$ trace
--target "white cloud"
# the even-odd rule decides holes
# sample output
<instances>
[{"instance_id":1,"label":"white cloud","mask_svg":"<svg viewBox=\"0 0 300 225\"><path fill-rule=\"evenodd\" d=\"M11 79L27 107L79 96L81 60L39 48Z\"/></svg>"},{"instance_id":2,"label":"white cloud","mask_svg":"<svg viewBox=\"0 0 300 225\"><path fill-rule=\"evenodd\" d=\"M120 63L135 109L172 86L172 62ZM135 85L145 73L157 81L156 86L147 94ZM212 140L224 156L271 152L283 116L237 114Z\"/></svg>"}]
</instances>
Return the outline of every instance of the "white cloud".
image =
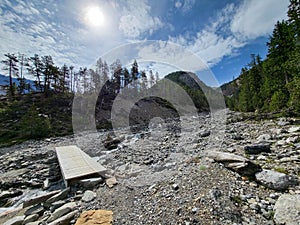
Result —
<instances>
[{"instance_id":1,"label":"white cloud","mask_svg":"<svg viewBox=\"0 0 300 225\"><path fill-rule=\"evenodd\" d=\"M229 56L238 54L239 49L244 46L257 37L269 35L272 31L277 20L281 20L286 18L286 13L288 4L288 0L278 0L275 5L273 0L266 0L262 1L258 0L246 0L238 7L233 4L229 4L217 14L215 18L210 19L210 24L203 29L198 31L196 36L190 38L190 33L173 37L169 37L169 40L187 48L189 50L193 52L211 67L220 62L224 56Z\"/></svg>"},{"instance_id":2,"label":"white cloud","mask_svg":"<svg viewBox=\"0 0 300 225\"><path fill-rule=\"evenodd\" d=\"M183 12L187 12L191 10L195 3L195 0L184 0L183 7L182 8Z\"/></svg>"},{"instance_id":3,"label":"white cloud","mask_svg":"<svg viewBox=\"0 0 300 225\"><path fill-rule=\"evenodd\" d=\"M124 35L130 38L139 38L143 33L148 32L148 34L152 34L152 32L162 27L164 25L163 24L159 18L151 16L151 10L150 6L145 2L147 1L137 0L133 0L125 3L126 6L124 7L121 18L120 19L119 29L124 33Z\"/></svg>"},{"instance_id":4,"label":"white cloud","mask_svg":"<svg viewBox=\"0 0 300 225\"><path fill-rule=\"evenodd\" d=\"M191 10L193 7L196 1L194 0L178 0L175 2L175 6L178 10L179 9L184 13L185 13Z\"/></svg>"},{"instance_id":5,"label":"white cloud","mask_svg":"<svg viewBox=\"0 0 300 225\"><path fill-rule=\"evenodd\" d=\"M195 54L205 63L210 67L214 66L221 61L223 57L229 55L236 54L237 49L244 46L245 42L240 41L235 37L231 34L227 34L228 32L231 19L235 11L234 5L229 3L226 7L217 14L215 18L211 18L209 24L203 29L197 32L195 36L191 37L189 33L185 35L181 35L174 37L169 37L169 40L182 46L183 46Z\"/></svg>"},{"instance_id":6,"label":"white cloud","mask_svg":"<svg viewBox=\"0 0 300 225\"><path fill-rule=\"evenodd\" d=\"M285 19L287 18L286 14L287 8L289 4L289 0L247 0L237 9L237 13L235 14L231 23L231 30L233 34L239 38L244 39L254 39L258 37L267 35L272 32L275 23L279 20Z\"/></svg>"}]
</instances>

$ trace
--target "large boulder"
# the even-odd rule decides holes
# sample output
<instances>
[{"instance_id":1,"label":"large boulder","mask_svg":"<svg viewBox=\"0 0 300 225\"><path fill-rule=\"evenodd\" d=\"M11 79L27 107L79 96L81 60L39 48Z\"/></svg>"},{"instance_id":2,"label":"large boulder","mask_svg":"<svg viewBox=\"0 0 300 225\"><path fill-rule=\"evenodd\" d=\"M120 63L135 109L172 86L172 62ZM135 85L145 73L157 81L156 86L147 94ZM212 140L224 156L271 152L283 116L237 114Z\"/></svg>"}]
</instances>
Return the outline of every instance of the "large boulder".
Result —
<instances>
[{"instance_id":1,"label":"large boulder","mask_svg":"<svg viewBox=\"0 0 300 225\"><path fill-rule=\"evenodd\" d=\"M269 170L263 170L263 171L256 173L255 176L256 180L263 185L271 189L278 190L280 191L288 189L291 186L297 185L298 183L298 179L294 177L286 175L286 174L275 171Z\"/></svg>"},{"instance_id":2,"label":"large boulder","mask_svg":"<svg viewBox=\"0 0 300 225\"><path fill-rule=\"evenodd\" d=\"M276 224L295 225L299 225L300 217L300 195L295 195L285 194L281 196L280 196L276 203L275 204L274 209L275 213L274 216L274 220Z\"/></svg>"},{"instance_id":3,"label":"large boulder","mask_svg":"<svg viewBox=\"0 0 300 225\"><path fill-rule=\"evenodd\" d=\"M217 162L223 163L225 167L230 169L238 173L243 176L253 176L258 172L262 170L260 166L254 163L246 158L231 153L227 153L214 151L210 151L207 156Z\"/></svg>"}]
</instances>

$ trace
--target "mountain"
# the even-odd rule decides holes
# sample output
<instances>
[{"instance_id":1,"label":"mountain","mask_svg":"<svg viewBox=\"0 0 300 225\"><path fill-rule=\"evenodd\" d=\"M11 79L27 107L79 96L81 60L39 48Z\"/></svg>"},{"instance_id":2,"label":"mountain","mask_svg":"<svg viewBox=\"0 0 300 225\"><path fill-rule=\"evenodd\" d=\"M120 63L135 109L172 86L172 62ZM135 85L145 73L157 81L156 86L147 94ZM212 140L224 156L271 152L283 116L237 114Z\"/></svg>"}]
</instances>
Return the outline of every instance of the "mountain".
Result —
<instances>
[{"instance_id":1,"label":"mountain","mask_svg":"<svg viewBox=\"0 0 300 225\"><path fill-rule=\"evenodd\" d=\"M198 78L196 74L189 72L182 71L178 71L169 74L164 78L166 78L180 85L186 92L189 96L190 96L199 112L206 112L210 110L211 109L221 109L225 107L224 102L223 96L219 90L208 86Z\"/></svg>"},{"instance_id":2,"label":"mountain","mask_svg":"<svg viewBox=\"0 0 300 225\"><path fill-rule=\"evenodd\" d=\"M220 87L224 96L229 97L230 97L238 93L239 89L241 85L241 79L240 77L235 79L234 80L224 84Z\"/></svg>"},{"instance_id":3,"label":"mountain","mask_svg":"<svg viewBox=\"0 0 300 225\"><path fill-rule=\"evenodd\" d=\"M0 74L0 95L5 95L6 93L6 92L3 87L4 86L9 85L9 77L4 75ZM25 79L26 83L30 83L32 89L35 90L34 80L33 82L33 80ZM17 78L11 78L13 79L13 83L15 83L18 87L19 81Z\"/></svg>"}]
</instances>

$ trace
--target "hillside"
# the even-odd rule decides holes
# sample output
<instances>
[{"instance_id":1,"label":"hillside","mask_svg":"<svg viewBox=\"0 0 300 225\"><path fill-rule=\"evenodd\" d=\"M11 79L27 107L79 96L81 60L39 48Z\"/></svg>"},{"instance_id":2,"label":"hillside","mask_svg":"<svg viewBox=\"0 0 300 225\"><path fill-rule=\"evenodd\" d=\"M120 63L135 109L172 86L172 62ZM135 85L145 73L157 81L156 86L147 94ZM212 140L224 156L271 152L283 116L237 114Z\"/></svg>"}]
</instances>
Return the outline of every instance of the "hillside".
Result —
<instances>
[{"instance_id":1,"label":"hillside","mask_svg":"<svg viewBox=\"0 0 300 225\"><path fill-rule=\"evenodd\" d=\"M18 143L30 139L37 139L56 136L63 136L72 133L72 107L74 94L70 93L58 93L53 91L45 93L30 93L23 95L17 95L12 98L3 97L0 101L0 146L4 146ZM140 99L127 114L124 120L128 119L132 130L136 132L147 128L152 118L160 117L166 120L178 121L179 116L177 110L170 102L158 97L153 96L148 98ZM208 104L201 88L210 90L208 92L213 93L213 89L209 88L199 81L201 87L191 77L196 75L183 72L176 72L166 76L166 78L171 80L180 85L185 92L189 94L199 112L209 112ZM99 94L95 108L95 116L97 129L112 129L111 118L111 110L117 95L113 90L115 84L108 82ZM91 99L95 97L95 93L88 93L86 94L79 94L77 99L81 99L82 105L86 104ZM89 114L85 116L89 119ZM132 92L134 95L134 88Z\"/></svg>"}]
</instances>

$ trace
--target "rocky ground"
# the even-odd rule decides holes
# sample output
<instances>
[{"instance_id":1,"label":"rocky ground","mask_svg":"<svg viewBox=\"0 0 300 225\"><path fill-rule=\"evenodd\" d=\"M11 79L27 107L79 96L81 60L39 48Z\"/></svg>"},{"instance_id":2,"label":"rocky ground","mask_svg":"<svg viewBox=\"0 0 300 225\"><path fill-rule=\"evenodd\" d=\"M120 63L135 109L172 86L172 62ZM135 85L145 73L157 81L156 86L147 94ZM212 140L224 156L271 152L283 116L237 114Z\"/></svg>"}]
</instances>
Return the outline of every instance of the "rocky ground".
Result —
<instances>
[{"instance_id":1,"label":"rocky ground","mask_svg":"<svg viewBox=\"0 0 300 225\"><path fill-rule=\"evenodd\" d=\"M185 126L180 133L168 130L172 124L153 123L147 131L131 135L119 129L115 138L110 132L100 132L96 134L85 134L80 137L71 136L59 138L53 138L40 141L31 141L7 148L0 149L0 224L87 224L77 218L84 212L88 210L91 217L105 213L113 213L113 224L231 224L300 224L300 188L299 184L300 168L300 120L295 118L282 118L258 120L252 119L242 114L229 112L225 132L221 135L213 136L216 126L211 124L209 114L185 120ZM77 145L83 150L108 169L106 177L82 180L65 188L55 151L56 146ZM108 211L89 211L102 209Z\"/></svg>"}]
</instances>

